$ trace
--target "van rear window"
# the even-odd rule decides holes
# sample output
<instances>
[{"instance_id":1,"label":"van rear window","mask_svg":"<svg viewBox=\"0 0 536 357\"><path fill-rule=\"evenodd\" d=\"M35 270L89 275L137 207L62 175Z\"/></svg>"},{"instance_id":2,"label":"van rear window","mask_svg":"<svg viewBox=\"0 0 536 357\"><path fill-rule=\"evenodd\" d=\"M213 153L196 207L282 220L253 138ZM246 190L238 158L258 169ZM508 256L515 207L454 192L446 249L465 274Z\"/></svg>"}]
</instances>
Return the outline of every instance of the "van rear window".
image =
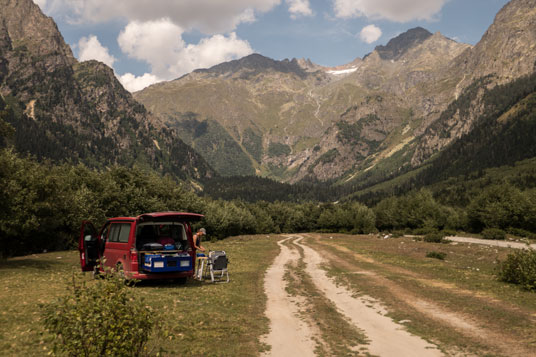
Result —
<instances>
[{"instance_id":1,"label":"van rear window","mask_svg":"<svg viewBox=\"0 0 536 357\"><path fill-rule=\"evenodd\" d=\"M111 225L109 239L110 242L116 242L127 243L130 234L131 224L129 223L115 223Z\"/></svg>"}]
</instances>

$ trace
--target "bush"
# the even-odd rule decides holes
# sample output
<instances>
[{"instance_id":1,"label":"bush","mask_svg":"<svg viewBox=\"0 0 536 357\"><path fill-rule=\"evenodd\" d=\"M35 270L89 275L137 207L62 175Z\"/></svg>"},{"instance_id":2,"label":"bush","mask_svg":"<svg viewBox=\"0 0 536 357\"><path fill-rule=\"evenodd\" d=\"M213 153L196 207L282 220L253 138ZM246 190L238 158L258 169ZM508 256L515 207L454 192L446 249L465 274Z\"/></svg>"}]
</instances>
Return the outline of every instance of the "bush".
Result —
<instances>
[{"instance_id":1,"label":"bush","mask_svg":"<svg viewBox=\"0 0 536 357\"><path fill-rule=\"evenodd\" d=\"M507 229L507 231L508 233L519 237L532 239L536 239L536 234L526 230L518 228L513 228L511 227Z\"/></svg>"},{"instance_id":2,"label":"bush","mask_svg":"<svg viewBox=\"0 0 536 357\"><path fill-rule=\"evenodd\" d=\"M492 228L488 228L490 229L484 229L481 233L484 239L495 240L502 240L506 239L506 232L500 229Z\"/></svg>"},{"instance_id":3,"label":"bush","mask_svg":"<svg viewBox=\"0 0 536 357\"><path fill-rule=\"evenodd\" d=\"M434 243L441 243L445 242L444 237L445 237L444 233L440 232L433 232L435 233L430 233L425 235L423 239L425 242Z\"/></svg>"},{"instance_id":4,"label":"bush","mask_svg":"<svg viewBox=\"0 0 536 357\"><path fill-rule=\"evenodd\" d=\"M412 233L415 235L426 235L431 234L438 233L438 231L436 228L428 227L424 227L422 228L418 228L413 230Z\"/></svg>"},{"instance_id":5,"label":"bush","mask_svg":"<svg viewBox=\"0 0 536 357\"><path fill-rule=\"evenodd\" d=\"M500 266L500 270L498 275L500 280L506 282L520 285L524 289L532 291L536 291L536 250L525 250L519 250L508 255L506 259Z\"/></svg>"},{"instance_id":6,"label":"bush","mask_svg":"<svg viewBox=\"0 0 536 357\"><path fill-rule=\"evenodd\" d=\"M392 230L392 234L391 232L393 238L399 238L404 237L405 233L403 230L394 230L393 232Z\"/></svg>"},{"instance_id":7,"label":"bush","mask_svg":"<svg viewBox=\"0 0 536 357\"><path fill-rule=\"evenodd\" d=\"M445 229L441 232L443 232L444 236L456 236L457 234L457 232L455 230Z\"/></svg>"},{"instance_id":8,"label":"bush","mask_svg":"<svg viewBox=\"0 0 536 357\"><path fill-rule=\"evenodd\" d=\"M442 252L431 251L426 254L426 257L431 258L440 259L438 260L443 260L446 258L447 254Z\"/></svg>"},{"instance_id":9,"label":"bush","mask_svg":"<svg viewBox=\"0 0 536 357\"><path fill-rule=\"evenodd\" d=\"M64 353L71 356L138 356L143 352L154 324L152 313L149 308L145 307L142 300L137 300L130 296L122 278L113 274L107 274L100 279L86 283L80 275L73 275L68 294L48 304L42 306L43 310L44 324L47 330L55 335L54 344L54 351Z\"/></svg>"}]
</instances>

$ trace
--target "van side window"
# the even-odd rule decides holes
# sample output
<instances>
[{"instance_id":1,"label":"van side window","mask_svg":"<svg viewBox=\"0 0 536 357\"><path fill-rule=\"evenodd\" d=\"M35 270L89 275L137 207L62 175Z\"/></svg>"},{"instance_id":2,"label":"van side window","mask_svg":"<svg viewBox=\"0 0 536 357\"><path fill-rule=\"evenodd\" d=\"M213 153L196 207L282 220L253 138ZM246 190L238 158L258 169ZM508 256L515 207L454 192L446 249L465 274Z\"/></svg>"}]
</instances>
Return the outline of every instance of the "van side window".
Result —
<instances>
[{"instance_id":1,"label":"van side window","mask_svg":"<svg viewBox=\"0 0 536 357\"><path fill-rule=\"evenodd\" d=\"M115 224L112 224L110 229L109 240L111 242L116 242L127 243L129 237L131 225L130 223L119 223Z\"/></svg>"}]
</instances>

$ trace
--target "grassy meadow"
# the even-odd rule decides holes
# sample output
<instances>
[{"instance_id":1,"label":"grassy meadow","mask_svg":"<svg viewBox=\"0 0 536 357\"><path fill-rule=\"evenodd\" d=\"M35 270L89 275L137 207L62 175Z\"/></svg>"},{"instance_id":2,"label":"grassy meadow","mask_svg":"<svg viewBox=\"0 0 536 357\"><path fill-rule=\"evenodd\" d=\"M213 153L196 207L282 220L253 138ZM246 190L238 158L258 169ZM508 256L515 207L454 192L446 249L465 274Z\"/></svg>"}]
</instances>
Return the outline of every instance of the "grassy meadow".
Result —
<instances>
[{"instance_id":1,"label":"grassy meadow","mask_svg":"<svg viewBox=\"0 0 536 357\"><path fill-rule=\"evenodd\" d=\"M177 285L170 282L152 283L142 283L130 289L135 296L142 298L153 310L161 323L162 329L172 337L152 336L148 345L148 351L151 355L163 348L164 355L217 356L257 355L264 347L258 337L268 332L268 320L264 317L265 301L263 286L264 272L278 252L277 236L258 236L240 236L213 243L204 243L205 248L213 250L225 250L230 260L229 269L231 281L227 284L211 284L191 280L185 285ZM41 322L41 309L39 305L51 301L56 297L66 293L73 274L79 274L79 264L78 251L64 251L25 256L9 259L0 263L0 356L42 356L52 351L51 336L46 333ZM84 274L84 279L92 280L91 274Z\"/></svg>"},{"instance_id":2,"label":"grassy meadow","mask_svg":"<svg viewBox=\"0 0 536 357\"><path fill-rule=\"evenodd\" d=\"M411 237L383 239L375 235L305 234L304 242L321 253L327 261L325 268L338 282L347 286L358 295L365 295L381 302L390 317L407 327L409 331L437 344L446 354L499 356L536 354L536 294L496 280L498 264L507 257L509 249L457 243L445 244L418 241ZM143 298L160 322L161 331L167 331L169 337L160 332L151 336L147 353L154 356L161 348L165 355L204 356L254 356L269 348L260 342L260 336L268 332L269 322L264 315L266 300L263 287L264 272L279 252L277 242L282 236L257 235L233 237L213 243L207 242L206 248L226 251L230 260L229 270L231 280L230 284L214 284L190 281L185 286L166 282L146 282L127 289L136 297ZM18 257L0 262L0 356L41 356L51 352L53 338L42 328L40 305L66 293L73 274L79 274L78 252L62 251ZM301 258L287 269L286 279L289 294L302 297L307 305L304 311L320 333L317 348L319 355L357 353L351 347L362 343L366 338L339 315L335 306L320 294L304 267L303 253L299 251ZM83 278L92 283L91 274L84 274Z\"/></svg>"}]
</instances>

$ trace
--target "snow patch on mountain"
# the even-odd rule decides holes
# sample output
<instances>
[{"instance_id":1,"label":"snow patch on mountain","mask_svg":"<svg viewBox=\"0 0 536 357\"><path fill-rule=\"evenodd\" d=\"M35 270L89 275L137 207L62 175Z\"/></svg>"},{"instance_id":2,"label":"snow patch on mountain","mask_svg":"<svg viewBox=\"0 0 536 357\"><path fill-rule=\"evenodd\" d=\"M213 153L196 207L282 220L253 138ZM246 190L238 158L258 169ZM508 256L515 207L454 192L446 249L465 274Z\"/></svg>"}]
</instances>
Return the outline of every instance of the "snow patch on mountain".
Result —
<instances>
[{"instance_id":1,"label":"snow patch on mountain","mask_svg":"<svg viewBox=\"0 0 536 357\"><path fill-rule=\"evenodd\" d=\"M328 70L327 73L334 75L343 75L352 73L356 71L357 69L357 67L353 67L351 68L339 70Z\"/></svg>"}]
</instances>

